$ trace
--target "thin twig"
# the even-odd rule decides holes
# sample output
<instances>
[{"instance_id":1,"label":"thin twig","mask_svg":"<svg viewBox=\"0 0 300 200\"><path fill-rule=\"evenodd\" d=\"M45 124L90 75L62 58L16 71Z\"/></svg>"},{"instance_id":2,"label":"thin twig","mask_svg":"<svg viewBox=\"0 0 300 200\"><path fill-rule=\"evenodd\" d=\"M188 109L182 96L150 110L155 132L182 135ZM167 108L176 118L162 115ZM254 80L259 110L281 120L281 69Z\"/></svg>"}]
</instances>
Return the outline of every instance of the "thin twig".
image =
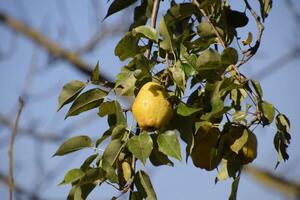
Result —
<instances>
[{"instance_id":1,"label":"thin twig","mask_svg":"<svg viewBox=\"0 0 300 200\"><path fill-rule=\"evenodd\" d=\"M16 118L13 129L12 130L10 141L9 150L8 149L9 161L9 190L10 200L13 200L14 184L14 170L13 172L14 165L14 161L13 163L14 157L14 144L17 132L17 130L21 113L23 109L24 105L23 99L19 98L19 109L17 113Z\"/></svg>"},{"instance_id":2,"label":"thin twig","mask_svg":"<svg viewBox=\"0 0 300 200\"><path fill-rule=\"evenodd\" d=\"M217 29L211 21L203 9L201 8L199 3L195 0L193 0L193 3L197 6L201 13L206 19L207 21L211 26L217 37L218 37L219 41L220 42L224 49L227 48L226 44L220 34Z\"/></svg>"},{"instance_id":3,"label":"thin twig","mask_svg":"<svg viewBox=\"0 0 300 200\"><path fill-rule=\"evenodd\" d=\"M248 50L244 52L245 58L238 63L235 67L238 68L242 65L249 61L256 53L259 48L261 41L264 29L264 27L262 23L260 18L250 5L248 2L248 0L244 0L246 7L250 12L254 19L255 19L258 30L258 34L256 42L254 46L249 48Z\"/></svg>"},{"instance_id":4,"label":"thin twig","mask_svg":"<svg viewBox=\"0 0 300 200\"><path fill-rule=\"evenodd\" d=\"M153 5L150 21L150 27L155 29L156 25L157 16L160 4L160 0L155 0L153 4ZM148 44L148 48L146 54L148 59L149 58L150 58L152 46L153 44L153 42L149 40Z\"/></svg>"}]
</instances>

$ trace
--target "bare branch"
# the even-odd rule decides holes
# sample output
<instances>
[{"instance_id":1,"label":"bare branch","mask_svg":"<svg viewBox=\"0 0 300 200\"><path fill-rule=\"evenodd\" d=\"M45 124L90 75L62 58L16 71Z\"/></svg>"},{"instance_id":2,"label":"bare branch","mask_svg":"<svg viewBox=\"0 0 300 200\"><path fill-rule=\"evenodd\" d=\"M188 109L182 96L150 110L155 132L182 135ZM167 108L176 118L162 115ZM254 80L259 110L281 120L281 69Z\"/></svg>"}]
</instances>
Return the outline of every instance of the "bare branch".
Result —
<instances>
[{"instance_id":1,"label":"bare branch","mask_svg":"<svg viewBox=\"0 0 300 200\"><path fill-rule=\"evenodd\" d=\"M268 171L260 169L256 167L246 166L248 167L244 167L244 171L250 175L257 181L263 185L271 189L273 189L288 197L292 198L299 199L300 195L300 184L284 178L280 176L276 175L273 174Z\"/></svg>"},{"instance_id":2,"label":"bare branch","mask_svg":"<svg viewBox=\"0 0 300 200\"><path fill-rule=\"evenodd\" d=\"M160 5L160 0L155 0L153 4L153 5L150 21L150 26L151 28L155 28L156 27L156 23L158 12ZM148 44L148 48L146 54L148 59L149 58L150 58L152 46L153 44L153 42L149 40Z\"/></svg>"},{"instance_id":3,"label":"bare branch","mask_svg":"<svg viewBox=\"0 0 300 200\"><path fill-rule=\"evenodd\" d=\"M9 188L10 200L13 200L14 184L14 148L14 144L17 132L17 130L21 113L23 109L24 105L24 103L22 99L20 97L19 102L19 109L17 113L15 122L12 130L9 147L8 153L9 157Z\"/></svg>"},{"instance_id":4,"label":"bare branch","mask_svg":"<svg viewBox=\"0 0 300 200\"><path fill-rule=\"evenodd\" d=\"M248 0L244 0L246 7L250 12L254 19L255 19L258 31L258 34L256 42L254 46L249 48L244 54L245 58L240 61L235 67L238 68L242 65L249 61L256 53L259 48L261 41L264 30L264 27L262 23L260 18L250 5L248 2Z\"/></svg>"},{"instance_id":5,"label":"bare branch","mask_svg":"<svg viewBox=\"0 0 300 200\"><path fill-rule=\"evenodd\" d=\"M75 52L69 51L61 47L56 43L50 40L44 36L38 31L18 20L0 11L0 22L13 30L18 33L20 33L30 39L34 42L47 50L49 54L56 58L64 60L68 62L78 70L87 75L90 75L92 72L92 67L81 59L79 55ZM114 88L114 83L109 81L109 78L102 75L100 77L100 81L103 87Z\"/></svg>"}]
</instances>

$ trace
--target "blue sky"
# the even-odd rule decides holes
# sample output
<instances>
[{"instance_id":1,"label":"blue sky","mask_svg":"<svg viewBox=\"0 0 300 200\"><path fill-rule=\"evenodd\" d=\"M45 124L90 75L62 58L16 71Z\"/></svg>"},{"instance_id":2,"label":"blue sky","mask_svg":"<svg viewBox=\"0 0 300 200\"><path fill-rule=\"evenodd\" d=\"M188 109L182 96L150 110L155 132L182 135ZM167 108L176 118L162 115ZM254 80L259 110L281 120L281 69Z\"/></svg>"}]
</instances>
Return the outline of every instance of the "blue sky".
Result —
<instances>
[{"instance_id":1,"label":"blue sky","mask_svg":"<svg viewBox=\"0 0 300 200\"><path fill-rule=\"evenodd\" d=\"M8 49L13 39L16 43L12 53L8 59L0 59L0 90L2 94L0 100L0 114L14 118L18 97L23 90L27 72L30 68L33 54L38 67L37 75L31 76L28 92L34 97L26 106L19 126L26 127L31 126L41 132L58 132L64 128L74 126L82 119L88 118L92 122L83 125L65 134L75 135L86 134L96 137L102 134L107 128L106 120L97 118L95 110L80 117L75 117L64 121L65 108L57 114L57 99L60 90L65 83L73 79L86 80L79 72L75 71L67 64L59 61L48 66L44 65L46 58L45 52L39 50L32 42L21 36L13 37L10 31L0 24L0 51ZM96 23L90 20L91 16L91 5L89 1L64 1L69 15L62 14L59 1L17 0L13 1L3 0L0 3L0 9L20 19L24 19L31 25L42 31L46 35L69 49L76 49L80 44L84 44L96 29L105 13L101 12ZM18 134L15 153L16 160L15 167L16 180L30 190L38 190L40 194L48 199L62 199L66 196L69 186L57 186L68 169L78 167L85 157L93 152L88 150L61 158L50 158L59 144L48 144L36 145L30 140ZM194 168L190 159L188 164L175 161L175 167L165 167L153 168L147 162L145 170L152 175L152 180L159 199L227 199L230 192L231 181L220 182L215 186L214 181L216 171L208 172ZM280 165L275 172L300 182L300 172L296 164L299 160L299 149L298 145L300 125L299 120L300 84L298 84L300 71L299 59L286 65L280 70L261 80L265 99L273 103L278 109L289 117L292 125L292 143L289 151L291 158L287 164ZM274 60L289 51L295 45L300 45L298 36L294 33L300 29L296 26L283 1L274 1L273 9L265 24L266 29L258 54L248 63L242 67L242 71L251 78L256 78L257 73ZM114 54L114 47L121 36L107 39L96 51L82 58L94 65L99 59L101 72L112 76L116 76L122 64ZM274 129L270 127L263 129L255 129L259 142L258 157L253 164L273 171L277 157L273 144ZM279 200L284 198L278 193L268 190L243 173L240 183L238 195L239 199L248 200L253 198ZM0 148L1 165L0 170L7 172L8 168L7 146L10 131L0 126L0 144L5 147ZM89 199L106 199L118 193L109 186L104 186L93 192ZM245 37L249 31L256 33L255 23L250 23L240 35ZM0 191L1 197L8 198L8 190L0 182ZM113 16L105 22L113 24L119 20L118 16ZM54 170L50 177L46 177L43 168ZM234 8L240 8L238 1L231 1ZM294 0L296 8L300 10L300 3ZM59 34L58 29L65 33L65 38ZM42 157L37 157L35 152L41 152ZM35 167L40 164L44 167ZM39 182L38 186L33 184Z\"/></svg>"}]
</instances>

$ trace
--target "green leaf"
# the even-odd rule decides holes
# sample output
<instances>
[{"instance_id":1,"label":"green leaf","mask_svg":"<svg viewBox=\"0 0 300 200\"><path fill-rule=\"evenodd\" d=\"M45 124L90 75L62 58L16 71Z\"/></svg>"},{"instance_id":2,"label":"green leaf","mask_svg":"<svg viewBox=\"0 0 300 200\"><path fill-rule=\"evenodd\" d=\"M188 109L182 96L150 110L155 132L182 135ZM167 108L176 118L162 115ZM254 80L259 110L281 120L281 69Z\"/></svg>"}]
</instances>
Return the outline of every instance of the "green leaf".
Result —
<instances>
[{"instance_id":1,"label":"green leaf","mask_svg":"<svg viewBox=\"0 0 300 200\"><path fill-rule=\"evenodd\" d=\"M111 136L112 132L112 128L110 128L110 129L104 132L102 136L102 137L99 138L96 142L96 147L97 147L105 140Z\"/></svg>"},{"instance_id":2,"label":"green leaf","mask_svg":"<svg viewBox=\"0 0 300 200\"><path fill-rule=\"evenodd\" d=\"M118 177L116 173L114 168L113 168L112 164L108 163L110 162L103 158L102 159L100 165L100 166L105 172L105 178L109 180L110 182L114 183L118 183Z\"/></svg>"},{"instance_id":3,"label":"green leaf","mask_svg":"<svg viewBox=\"0 0 300 200\"><path fill-rule=\"evenodd\" d=\"M177 114L184 116L189 116L201 110L201 108L193 107L186 104L182 102L178 104L177 108L176 112L177 110Z\"/></svg>"},{"instance_id":4,"label":"green leaf","mask_svg":"<svg viewBox=\"0 0 300 200\"><path fill-rule=\"evenodd\" d=\"M60 185L64 184L68 184L76 181L83 177L85 173L80 169L74 168L76 169L72 169L67 172L64 177L64 179L60 184Z\"/></svg>"},{"instance_id":5,"label":"green leaf","mask_svg":"<svg viewBox=\"0 0 300 200\"><path fill-rule=\"evenodd\" d=\"M245 119L247 116L247 112L243 111L236 111L235 114L234 112L232 116L233 120L233 121L240 122L241 121L245 121Z\"/></svg>"},{"instance_id":6,"label":"green leaf","mask_svg":"<svg viewBox=\"0 0 300 200\"><path fill-rule=\"evenodd\" d=\"M144 38L145 37L155 42L158 42L158 38L159 39L157 31L154 28L144 25L137 27L132 30L134 37L137 34L142 34Z\"/></svg>"},{"instance_id":7,"label":"green leaf","mask_svg":"<svg viewBox=\"0 0 300 200\"><path fill-rule=\"evenodd\" d=\"M275 113L275 109L273 105L265 101L262 101L260 105L261 106L261 110L263 115L263 125L267 125L272 123L274 119Z\"/></svg>"},{"instance_id":8,"label":"green leaf","mask_svg":"<svg viewBox=\"0 0 300 200\"><path fill-rule=\"evenodd\" d=\"M171 32L170 31L165 21L165 19L163 16L159 22L158 26L159 34L163 37L163 41L160 42L160 47L165 50L168 51L174 51L174 47L173 49L174 45L175 47Z\"/></svg>"},{"instance_id":9,"label":"green leaf","mask_svg":"<svg viewBox=\"0 0 300 200\"><path fill-rule=\"evenodd\" d=\"M212 49L207 49L198 57L196 65L197 65L197 70L200 72L205 70L209 70L218 69L220 68L220 64L221 58L220 54L216 51Z\"/></svg>"},{"instance_id":10,"label":"green leaf","mask_svg":"<svg viewBox=\"0 0 300 200\"><path fill-rule=\"evenodd\" d=\"M153 147L153 142L151 138L147 132L142 132L140 135L131 137L128 142L127 145L128 148L130 152L132 152L137 158L141 160L141 161L145 166L146 160L150 155Z\"/></svg>"},{"instance_id":11,"label":"green leaf","mask_svg":"<svg viewBox=\"0 0 300 200\"><path fill-rule=\"evenodd\" d=\"M157 197L151 182L150 178L147 173L141 170L139 172L138 170L136 177L135 175L135 180L134 182L136 186L139 193L147 200L157 200Z\"/></svg>"},{"instance_id":12,"label":"green leaf","mask_svg":"<svg viewBox=\"0 0 300 200\"><path fill-rule=\"evenodd\" d=\"M86 83L76 80L74 80L64 85L62 90L59 96L58 101L58 111L65 105L73 101L85 87L86 85Z\"/></svg>"},{"instance_id":13,"label":"green leaf","mask_svg":"<svg viewBox=\"0 0 300 200\"><path fill-rule=\"evenodd\" d=\"M264 21L268 16L268 15L272 8L273 1L271 0L259 0L260 6L261 16L263 20Z\"/></svg>"},{"instance_id":14,"label":"green leaf","mask_svg":"<svg viewBox=\"0 0 300 200\"><path fill-rule=\"evenodd\" d=\"M244 129L242 134L238 139L237 137L232 145L231 143L230 149L237 154L238 154L238 153L244 146L247 143L248 139L248 130L246 129Z\"/></svg>"},{"instance_id":15,"label":"green leaf","mask_svg":"<svg viewBox=\"0 0 300 200\"><path fill-rule=\"evenodd\" d=\"M183 92L185 91L185 87L186 83L185 74L181 67L181 62L179 61L177 61L174 66L169 68L169 69L172 74L172 76L176 84L181 90Z\"/></svg>"},{"instance_id":16,"label":"green leaf","mask_svg":"<svg viewBox=\"0 0 300 200\"><path fill-rule=\"evenodd\" d=\"M98 61L91 75L91 80L93 84L98 84L99 82L99 74L100 76L99 69L99 61Z\"/></svg>"},{"instance_id":17,"label":"green leaf","mask_svg":"<svg viewBox=\"0 0 300 200\"><path fill-rule=\"evenodd\" d=\"M91 183L96 183L94 182L99 181L101 182L105 180L105 172L102 168L98 167L96 168L91 168L86 171L84 176L80 179L77 185L85 185Z\"/></svg>"},{"instance_id":18,"label":"green leaf","mask_svg":"<svg viewBox=\"0 0 300 200\"><path fill-rule=\"evenodd\" d=\"M127 122L125 117L123 114L121 106L118 101L107 101L109 102L105 102L100 105L98 115L101 117L108 115L109 124L110 126L114 126L117 124L126 124L126 122Z\"/></svg>"},{"instance_id":19,"label":"green leaf","mask_svg":"<svg viewBox=\"0 0 300 200\"><path fill-rule=\"evenodd\" d=\"M275 120L277 128L277 132L274 137L274 146L278 154L278 161L276 165L276 169L277 167L281 161L285 161L289 159L289 156L287 152L287 149L290 143L291 137L290 133L289 135L290 124L289 120L285 115L280 113L276 116Z\"/></svg>"},{"instance_id":20,"label":"green leaf","mask_svg":"<svg viewBox=\"0 0 300 200\"><path fill-rule=\"evenodd\" d=\"M103 99L107 94L108 93L104 91L96 88L97 89L92 89L80 95L73 103L65 118L65 119L70 116L74 116L86 111L90 110L94 108L99 107L103 100Z\"/></svg>"},{"instance_id":21,"label":"green leaf","mask_svg":"<svg viewBox=\"0 0 300 200\"><path fill-rule=\"evenodd\" d=\"M136 2L138 0L115 0L110 6L106 15L104 18L105 19L111 15L120 11L128 7Z\"/></svg>"},{"instance_id":22,"label":"green leaf","mask_svg":"<svg viewBox=\"0 0 300 200\"><path fill-rule=\"evenodd\" d=\"M121 151L123 147L123 145L120 139L114 139L108 144L103 153L103 154L102 158L107 161L109 165L113 165L117 158L118 158L119 154Z\"/></svg>"},{"instance_id":23,"label":"green leaf","mask_svg":"<svg viewBox=\"0 0 300 200\"><path fill-rule=\"evenodd\" d=\"M77 185L72 187L72 188L67 198L67 200L83 200L87 199L87 197L90 193L96 186L97 185L93 183L89 183L87 184L86 184L78 186Z\"/></svg>"},{"instance_id":24,"label":"green leaf","mask_svg":"<svg viewBox=\"0 0 300 200\"><path fill-rule=\"evenodd\" d=\"M200 36L204 38L207 38L216 37L216 36L215 32L213 28L210 24L211 23L209 23L205 21L206 22L201 22L197 28L197 31L199 35ZM217 30L220 35L224 35L224 31L221 28L217 27L216 28Z\"/></svg>"},{"instance_id":25,"label":"green leaf","mask_svg":"<svg viewBox=\"0 0 300 200\"><path fill-rule=\"evenodd\" d=\"M93 143L90 137L81 135L83 136L78 136L72 137L70 138L61 145L58 149L53 156L60 156L80 150L87 147L92 147L93 145Z\"/></svg>"},{"instance_id":26,"label":"green leaf","mask_svg":"<svg viewBox=\"0 0 300 200\"><path fill-rule=\"evenodd\" d=\"M228 66L231 65L235 65L238 61L238 54L236 50L236 49L230 47L228 48L227 48L222 52L221 57L222 63L223 63Z\"/></svg>"},{"instance_id":27,"label":"green leaf","mask_svg":"<svg viewBox=\"0 0 300 200\"><path fill-rule=\"evenodd\" d=\"M151 162L154 166L159 166L163 165L174 166L173 162L164 154L158 150L159 146L158 148L157 140L157 136L158 135L155 134L151 135L153 142L153 148L149 158Z\"/></svg>"},{"instance_id":28,"label":"green leaf","mask_svg":"<svg viewBox=\"0 0 300 200\"><path fill-rule=\"evenodd\" d=\"M120 94L123 96L132 96L134 93L136 80L135 73L138 70L132 71L126 67L122 67L121 71L116 77L116 81L115 88L119 88L121 85L121 90Z\"/></svg>"},{"instance_id":29,"label":"green leaf","mask_svg":"<svg viewBox=\"0 0 300 200\"><path fill-rule=\"evenodd\" d=\"M259 81L254 80L250 80L251 83L256 93L260 99L263 97L263 92L260 84Z\"/></svg>"},{"instance_id":30,"label":"green leaf","mask_svg":"<svg viewBox=\"0 0 300 200\"><path fill-rule=\"evenodd\" d=\"M90 166L95 159L97 158L98 154L94 154L90 156L84 161L85 162L81 165L80 169L84 171L88 170L90 167Z\"/></svg>"},{"instance_id":31,"label":"green leaf","mask_svg":"<svg viewBox=\"0 0 300 200\"><path fill-rule=\"evenodd\" d=\"M175 158L181 161L182 159L181 154L181 150L179 141L175 131L171 131L169 130L163 133L159 133L157 140L158 145L159 147L159 151L160 151L167 155Z\"/></svg>"},{"instance_id":32,"label":"green leaf","mask_svg":"<svg viewBox=\"0 0 300 200\"><path fill-rule=\"evenodd\" d=\"M231 193L229 197L229 200L236 200L237 198L237 193L240 177L239 175L238 177L234 178L234 182L233 180L231 188Z\"/></svg>"},{"instance_id":33,"label":"green leaf","mask_svg":"<svg viewBox=\"0 0 300 200\"><path fill-rule=\"evenodd\" d=\"M121 61L123 61L140 53L141 49L138 45L139 39L141 39L137 36L134 36L131 32L127 32L123 37L118 43L116 46L115 51L115 55L118 56Z\"/></svg>"},{"instance_id":34,"label":"green leaf","mask_svg":"<svg viewBox=\"0 0 300 200\"><path fill-rule=\"evenodd\" d=\"M245 13L234 10L229 9L225 9L226 17L226 18L228 25L230 25L235 28L243 27L247 25L249 20Z\"/></svg>"}]
</instances>

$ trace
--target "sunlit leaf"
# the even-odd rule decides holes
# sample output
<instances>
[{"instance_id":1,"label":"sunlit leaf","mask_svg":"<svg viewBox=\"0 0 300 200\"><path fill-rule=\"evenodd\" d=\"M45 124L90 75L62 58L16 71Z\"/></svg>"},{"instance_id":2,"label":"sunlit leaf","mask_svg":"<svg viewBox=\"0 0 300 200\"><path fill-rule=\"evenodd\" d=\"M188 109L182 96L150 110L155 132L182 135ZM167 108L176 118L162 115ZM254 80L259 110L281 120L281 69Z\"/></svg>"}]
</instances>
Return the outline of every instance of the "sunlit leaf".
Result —
<instances>
[{"instance_id":1,"label":"sunlit leaf","mask_svg":"<svg viewBox=\"0 0 300 200\"><path fill-rule=\"evenodd\" d=\"M160 151L167 155L175 158L181 161L182 159L181 154L181 150L179 141L175 131L171 131L169 130L163 133L159 133L157 140L158 145L159 147L159 151Z\"/></svg>"},{"instance_id":2,"label":"sunlit leaf","mask_svg":"<svg viewBox=\"0 0 300 200\"><path fill-rule=\"evenodd\" d=\"M242 134L241 137L234 139L236 140L232 143L234 144L231 144L230 149L237 154L238 154L238 153L243 147L247 142L248 140L248 130L246 129L244 129Z\"/></svg>"},{"instance_id":3,"label":"sunlit leaf","mask_svg":"<svg viewBox=\"0 0 300 200\"><path fill-rule=\"evenodd\" d=\"M263 20L263 21L267 18L269 13L272 8L273 1L271 0L259 0L260 6L261 15Z\"/></svg>"},{"instance_id":4,"label":"sunlit leaf","mask_svg":"<svg viewBox=\"0 0 300 200\"><path fill-rule=\"evenodd\" d=\"M116 46L115 51L115 55L118 56L121 61L123 61L127 59L128 58L133 57L137 54L140 53L141 48L138 46L138 42L140 38L138 36L134 36L131 32L127 32L123 37L118 43Z\"/></svg>"},{"instance_id":5,"label":"sunlit leaf","mask_svg":"<svg viewBox=\"0 0 300 200\"><path fill-rule=\"evenodd\" d=\"M146 159L149 157L153 147L153 142L151 138L147 132L142 132L140 135L131 137L128 142L127 145L128 148L130 152L131 152L144 164L146 163Z\"/></svg>"},{"instance_id":6,"label":"sunlit leaf","mask_svg":"<svg viewBox=\"0 0 300 200\"><path fill-rule=\"evenodd\" d=\"M141 34L145 37L153 41L158 42L158 35L157 31L154 28L144 25L137 27L132 30L133 32L133 34Z\"/></svg>"},{"instance_id":7,"label":"sunlit leaf","mask_svg":"<svg viewBox=\"0 0 300 200\"><path fill-rule=\"evenodd\" d=\"M265 101L263 101L262 103L261 101L260 107L261 105L261 109L263 116L263 125L267 125L272 123L274 119L275 113L275 109L273 105Z\"/></svg>"},{"instance_id":8,"label":"sunlit leaf","mask_svg":"<svg viewBox=\"0 0 300 200\"><path fill-rule=\"evenodd\" d=\"M84 176L84 171L83 171L80 169L74 168L76 169L72 169L67 172L64 177L64 180L59 184L68 184L74 182L78 180Z\"/></svg>"},{"instance_id":9,"label":"sunlit leaf","mask_svg":"<svg viewBox=\"0 0 300 200\"><path fill-rule=\"evenodd\" d=\"M93 145L92 139L87 136L85 136L81 135L83 136L78 136L72 137L70 138L61 145L58 149L53 156L60 156L80 150L84 148L90 147L94 146Z\"/></svg>"},{"instance_id":10,"label":"sunlit leaf","mask_svg":"<svg viewBox=\"0 0 300 200\"><path fill-rule=\"evenodd\" d=\"M186 104L181 102L181 103L178 104L177 108L176 112L177 110L177 113L183 116L189 116L201 110L201 108L200 108L189 106Z\"/></svg>"},{"instance_id":11,"label":"sunlit leaf","mask_svg":"<svg viewBox=\"0 0 300 200\"><path fill-rule=\"evenodd\" d=\"M93 71L92 72L91 76L91 80L93 84L98 84L99 82L99 74L100 76L99 71L99 61L98 61Z\"/></svg>"},{"instance_id":12,"label":"sunlit leaf","mask_svg":"<svg viewBox=\"0 0 300 200\"><path fill-rule=\"evenodd\" d=\"M248 32L248 35L246 39L242 41L242 43L244 46L249 45L252 43L253 37L252 33L250 32Z\"/></svg>"}]
</instances>

